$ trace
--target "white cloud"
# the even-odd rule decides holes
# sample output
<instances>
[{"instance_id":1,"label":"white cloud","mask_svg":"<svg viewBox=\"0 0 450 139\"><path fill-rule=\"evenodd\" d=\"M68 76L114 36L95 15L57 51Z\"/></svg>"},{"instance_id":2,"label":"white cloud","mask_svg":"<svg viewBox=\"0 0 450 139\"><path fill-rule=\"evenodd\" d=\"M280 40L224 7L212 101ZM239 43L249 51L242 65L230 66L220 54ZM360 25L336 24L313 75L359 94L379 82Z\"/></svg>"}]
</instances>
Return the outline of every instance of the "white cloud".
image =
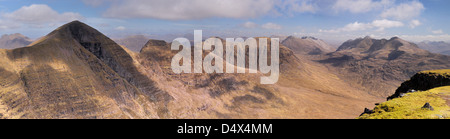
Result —
<instances>
[{"instance_id":1,"label":"white cloud","mask_svg":"<svg viewBox=\"0 0 450 139\"><path fill-rule=\"evenodd\" d=\"M364 23L356 22L348 24L345 26L341 28L329 30L326 30L320 29L319 32L330 33L350 32L358 31L362 31L374 28L378 29L375 31L384 31L386 28L401 27L405 25L403 23L399 21L395 21L384 19L381 20L375 20L370 23Z\"/></svg>"},{"instance_id":2,"label":"white cloud","mask_svg":"<svg viewBox=\"0 0 450 139\"><path fill-rule=\"evenodd\" d=\"M277 30L282 28L282 26L281 25L269 22L264 24L260 25L256 23L248 21L249 22L246 22L240 25L241 26L247 28L256 28L269 29L273 29Z\"/></svg>"},{"instance_id":3,"label":"white cloud","mask_svg":"<svg viewBox=\"0 0 450 139\"><path fill-rule=\"evenodd\" d=\"M9 21L4 20L0 20L0 30L5 30L19 28L20 26L19 24Z\"/></svg>"},{"instance_id":4,"label":"white cloud","mask_svg":"<svg viewBox=\"0 0 450 139\"><path fill-rule=\"evenodd\" d=\"M399 37L403 38L403 39L412 41L417 42L428 40L429 41L445 41L449 42L450 40L450 35L448 34L441 34L437 35L400 35Z\"/></svg>"},{"instance_id":5,"label":"white cloud","mask_svg":"<svg viewBox=\"0 0 450 139\"><path fill-rule=\"evenodd\" d=\"M320 10L317 4L318 1L314 0L150 0L109 0L108 3L109 7L103 14L103 16L113 18L151 18L169 20L188 20L210 18L218 17L219 18L234 18L241 19L254 18L269 15L291 15L297 13L314 13ZM97 6L108 0L82 0L86 5Z\"/></svg>"},{"instance_id":6,"label":"white cloud","mask_svg":"<svg viewBox=\"0 0 450 139\"><path fill-rule=\"evenodd\" d=\"M433 30L432 33L435 34L443 34L444 33L441 29L439 30Z\"/></svg>"},{"instance_id":7,"label":"white cloud","mask_svg":"<svg viewBox=\"0 0 450 139\"><path fill-rule=\"evenodd\" d=\"M359 31L366 30L371 28L373 27L369 24L363 23L355 22L353 23L347 24L347 25L341 28L329 30L324 30L320 29L319 32L330 33L335 33L346 32Z\"/></svg>"},{"instance_id":8,"label":"white cloud","mask_svg":"<svg viewBox=\"0 0 450 139\"><path fill-rule=\"evenodd\" d=\"M123 31L127 28L123 26L119 26L115 28L115 30L122 31Z\"/></svg>"},{"instance_id":9,"label":"white cloud","mask_svg":"<svg viewBox=\"0 0 450 139\"><path fill-rule=\"evenodd\" d=\"M414 28L421 25L422 23L418 20L411 20L409 24L410 28Z\"/></svg>"},{"instance_id":10,"label":"white cloud","mask_svg":"<svg viewBox=\"0 0 450 139\"><path fill-rule=\"evenodd\" d=\"M111 7L108 8L103 16L115 18L152 18L170 20L186 20L218 17L229 18L255 18L266 14L273 9L275 1L271 0L244 0L246 1L238 0L191 0L154 0L150 1L146 0L128 0L124 1L114 2Z\"/></svg>"},{"instance_id":11,"label":"white cloud","mask_svg":"<svg viewBox=\"0 0 450 139\"><path fill-rule=\"evenodd\" d=\"M253 22L247 21L249 22L244 22L246 23L242 24L243 27L248 28L255 28L259 26L259 25Z\"/></svg>"},{"instance_id":12,"label":"white cloud","mask_svg":"<svg viewBox=\"0 0 450 139\"><path fill-rule=\"evenodd\" d=\"M399 3L398 4L393 0L338 0L330 7L338 12L341 11L347 11L351 13L358 14L370 12L374 11L375 12L380 12L380 17L386 19L409 20L420 15L425 8L423 4L417 0Z\"/></svg>"},{"instance_id":13,"label":"white cloud","mask_svg":"<svg viewBox=\"0 0 450 139\"><path fill-rule=\"evenodd\" d=\"M421 13L425 8L421 2L415 1L411 1L413 2L403 3L397 6L387 9L382 12L380 16L383 18L392 18L401 20L410 19L419 16Z\"/></svg>"},{"instance_id":14,"label":"white cloud","mask_svg":"<svg viewBox=\"0 0 450 139\"><path fill-rule=\"evenodd\" d=\"M373 27L369 25L371 24L369 24L356 22L348 24L346 26L340 29L340 30L345 31L356 31L365 30Z\"/></svg>"},{"instance_id":15,"label":"white cloud","mask_svg":"<svg viewBox=\"0 0 450 139\"><path fill-rule=\"evenodd\" d=\"M374 10L382 8L387 5L391 5L393 1L389 0L374 1L372 0L337 0L335 4L331 7L335 10L338 11L348 11L352 13L365 13Z\"/></svg>"},{"instance_id":16,"label":"white cloud","mask_svg":"<svg viewBox=\"0 0 450 139\"><path fill-rule=\"evenodd\" d=\"M38 26L42 26L43 24L47 24L52 25L56 23L63 22L69 22L75 20L80 20L84 18L84 17L77 13L70 12L60 13L57 12L47 5L43 4L33 4L29 6L24 6L17 10L11 13L8 13L2 14L2 18L3 17L8 20L20 23L31 24Z\"/></svg>"},{"instance_id":17,"label":"white cloud","mask_svg":"<svg viewBox=\"0 0 450 139\"><path fill-rule=\"evenodd\" d=\"M318 11L319 9L313 2L315 1L309 0L286 0L282 2L280 10L281 9L282 9L289 14L296 13L305 13L309 12L310 13L314 13Z\"/></svg>"},{"instance_id":18,"label":"white cloud","mask_svg":"<svg viewBox=\"0 0 450 139\"><path fill-rule=\"evenodd\" d=\"M386 28L401 27L405 25L401 22L397 21L393 21L385 19L382 20L375 20L370 24L373 26L378 28L378 31L382 31Z\"/></svg>"},{"instance_id":19,"label":"white cloud","mask_svg":"<svg viewBox=\"0 0 450 139\"><path fill-rule=\"evenodd\" d=\"M262 28L267 29L281 29L282 27L283 26L273 23L268 23L261 25Z\"/></svg>"}]
</instances>

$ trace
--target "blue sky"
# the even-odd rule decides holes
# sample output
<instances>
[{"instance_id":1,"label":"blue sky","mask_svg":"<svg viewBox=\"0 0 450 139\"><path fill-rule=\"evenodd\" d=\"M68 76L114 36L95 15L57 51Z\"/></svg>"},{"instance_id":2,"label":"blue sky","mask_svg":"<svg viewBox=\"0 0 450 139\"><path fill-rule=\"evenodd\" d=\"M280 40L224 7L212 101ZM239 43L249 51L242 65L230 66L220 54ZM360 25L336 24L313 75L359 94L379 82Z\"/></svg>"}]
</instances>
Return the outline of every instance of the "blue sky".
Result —
<instances>
[{"instance_id":1,"label":"blue sky","mask_svg":"<svg viewBox=\"0 0 450 139\"><path fill-rule=\"evenodd\" d=\"M21 33L32 38L37 38L45 35L59 26L73 20L79 20L86 23L113 38L119 38L131 35L141 34L156 39L168 39L189 36L193 33L194 29L202 29L204 36L237 37L249 37L281 35L312 36L331 41L343 41L359 37L370 36L376 38L387 38L398 36L404 39L416 42L425 40L442 41L450 41L449 28L450 18L450 1L446 0L39 0L0 0L0 34Z\"/></svg>"}]
</instances>

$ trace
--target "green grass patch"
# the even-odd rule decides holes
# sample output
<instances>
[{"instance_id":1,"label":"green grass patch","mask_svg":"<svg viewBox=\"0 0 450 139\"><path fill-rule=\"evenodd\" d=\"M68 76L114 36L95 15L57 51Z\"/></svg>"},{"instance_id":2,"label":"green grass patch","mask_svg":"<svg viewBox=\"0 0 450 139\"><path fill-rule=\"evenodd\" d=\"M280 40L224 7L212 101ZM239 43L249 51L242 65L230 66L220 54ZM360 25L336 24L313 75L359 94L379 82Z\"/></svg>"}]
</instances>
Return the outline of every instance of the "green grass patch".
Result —
<instances>
[{"instance_id":1,"label":"green grass patch","mask_svg":"<svg viewBox=\"0 0 450 139\"><path fill-rule=\"evenodd\" d=\"M382 103L374 108L374 113L370 114L365 114L357 118L360 119L437 119L441 118L450 119L450 108L447 104L446 100L450 95L450 86L444 86L435 88L425 91L420 91L412 93L409 93L404 96L400 98L396 98ZM421 107L428 102L435 110L424 109Z\"/></svg>"},{"instance_id":2,"label":"green grass patch","mask_svg":"<svg viewBox=\"0 0 450 139\"><path fill-rule=\"evenodd\" d=\"M422 71L419 73L431 74L435 74L447 76L450 76L450 69L441 69L439 70L430 70Z\"/></svg>"}]
</instances>

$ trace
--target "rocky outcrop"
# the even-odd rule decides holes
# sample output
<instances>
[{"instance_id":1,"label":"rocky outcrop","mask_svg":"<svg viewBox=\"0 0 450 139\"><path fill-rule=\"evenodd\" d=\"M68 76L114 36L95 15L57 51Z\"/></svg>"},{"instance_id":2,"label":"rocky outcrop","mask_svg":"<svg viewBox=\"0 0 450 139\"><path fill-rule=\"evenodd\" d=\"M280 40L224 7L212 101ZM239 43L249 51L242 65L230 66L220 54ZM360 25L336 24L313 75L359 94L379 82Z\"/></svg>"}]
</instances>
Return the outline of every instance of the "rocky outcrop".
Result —
<instances>
[{"instance_id":1,"label":"rocky outcrop","mask_svg":"<svg viewBox=\"0 0 450 139\"><path fill-rule=\"evenodd\" d=\"M423 109L434 110L434 109L427 101L427 104L426 102L422 108Z\"/></svg>"},{"instance_id":2,"label":"rocky outcrop","mask_svg":"<svg viewBox=\"0 0 450 139\"><path fill-rule=\"evenodd\" d=\"M436 70L432 71L423 71L416 74L409 80L401 84L401 85L395 92L395 93L387 98L388 100L399 97L403 94L405 93L409 93L411 89L422 91L430 89L437 87L450 85L450 74L445 72L445 70Z\"/></svg>"}]
</instances>

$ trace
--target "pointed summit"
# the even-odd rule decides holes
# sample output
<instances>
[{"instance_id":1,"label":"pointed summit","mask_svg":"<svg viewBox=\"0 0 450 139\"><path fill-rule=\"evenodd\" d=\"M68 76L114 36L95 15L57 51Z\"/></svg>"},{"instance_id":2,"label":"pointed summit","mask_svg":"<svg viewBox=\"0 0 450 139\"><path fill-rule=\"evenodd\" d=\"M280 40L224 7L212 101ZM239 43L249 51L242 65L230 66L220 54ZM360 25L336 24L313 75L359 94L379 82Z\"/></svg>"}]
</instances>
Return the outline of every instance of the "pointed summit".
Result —
<instances>
[{"instance_id":1,"label":"pointed summit","mask_svg":"<svg viewBox=\"0 0 450 139\"><path fill-rule=\"evenodd\" d=\"M99 42L101 41L107 43L116 43L97 30L90 26L77 20L75 20L60 27L55 30L48 35L48 36L55 35L59 37L69 37L74 39L80 43L93 42Z\"/></svg>"},{"instance_id":2,"label":"pointed summit","mask_svg":"<svg viewBox=\"0 0 450 139\"><path fill-rule=\"evenodd\" d=\"M92 54L118 74L122 78L129 82L151 98L153 102L159 102L166 103L173 98L168 93L161 90L154 86L155 82L139 71L137 65L133 64L134 60L132 56L122 47L108 37L103 34L97 30L86 24L76 20L66 24L58 28L45 37L47 39L51 39L57 43L62 44L70 42L74 42L76 46L70 45L74 48L66 48L69 46L63 45L58 46L63 47L70 50L70 49L75 50L84 48L80 55L86 56L87 55Z\"/></svg>"},{"instance_id":3,"label":"pointed summit","mask_svg":"<svg viewBox=\"0 0 450 139\"><path fill-rule=\"evenodd\" d=\"M365 36L363 39L367 40L371 40L373 38L369 36Z\"/></svg>"},{"instance_id":4,"label":"pointed summit","mask_svg":"<svg viewBox=\"0 0 450 139\"><path fill-rule=\"evenodd\" d=\"M292 50L297 53L302 53L312 55L316 55L331 52L335 50L335 48L334 48L323 41L314 37L312 37L308 36L299 38L294 36L290 36L281 42L281 43L286 46Z\"/></svg>"}]
</instances>

